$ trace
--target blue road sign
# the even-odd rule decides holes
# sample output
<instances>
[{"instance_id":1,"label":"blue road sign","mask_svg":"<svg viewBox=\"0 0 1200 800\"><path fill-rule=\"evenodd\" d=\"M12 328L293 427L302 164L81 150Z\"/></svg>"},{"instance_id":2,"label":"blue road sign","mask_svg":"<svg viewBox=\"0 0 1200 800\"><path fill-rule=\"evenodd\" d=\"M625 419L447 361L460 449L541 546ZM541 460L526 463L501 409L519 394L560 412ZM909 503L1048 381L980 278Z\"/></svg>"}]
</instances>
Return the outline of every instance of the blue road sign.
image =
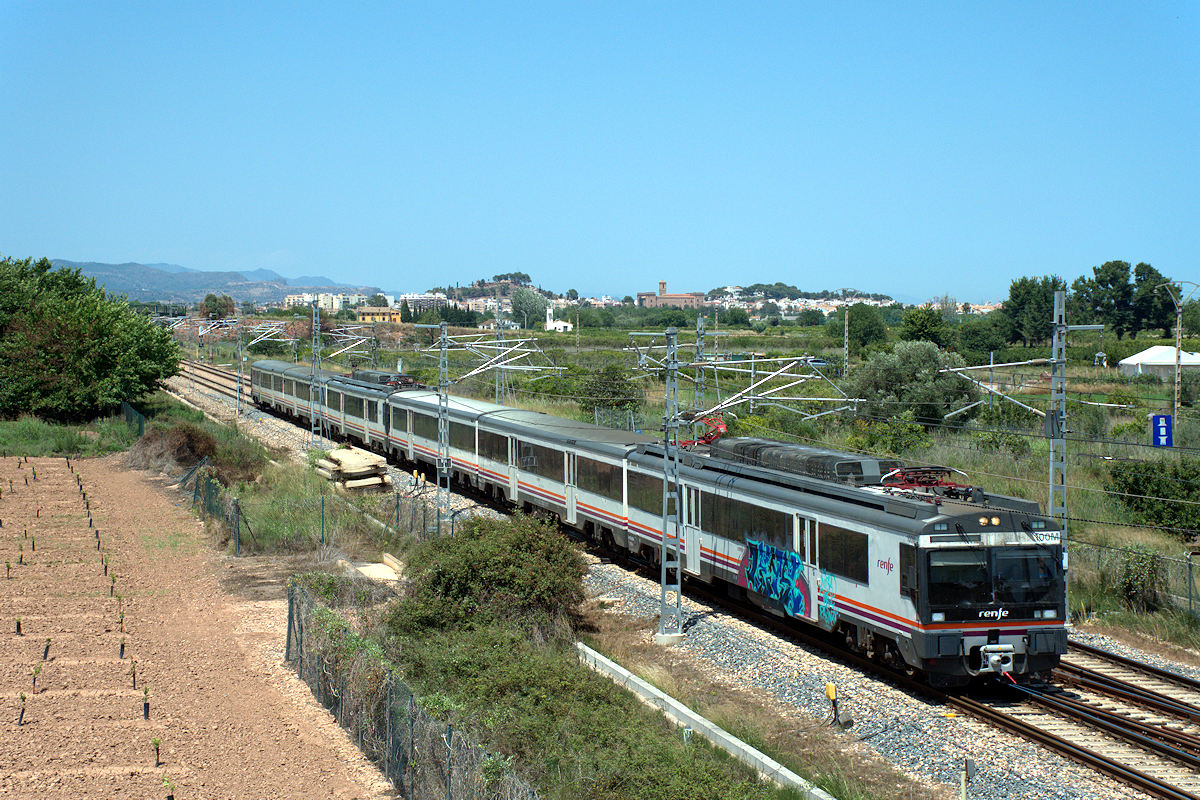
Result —
<instances>
[{"instance_id":1,"label":"blue road sign","mask_svg":"<svg viewBox=\"0 0 1200 800\"><path fill-rule=\"evenodd\" d=\"M1171 415L1152 415L1152 444L1156 447L1173 447L1173 421Z\"/></svg>"}]
</instances>

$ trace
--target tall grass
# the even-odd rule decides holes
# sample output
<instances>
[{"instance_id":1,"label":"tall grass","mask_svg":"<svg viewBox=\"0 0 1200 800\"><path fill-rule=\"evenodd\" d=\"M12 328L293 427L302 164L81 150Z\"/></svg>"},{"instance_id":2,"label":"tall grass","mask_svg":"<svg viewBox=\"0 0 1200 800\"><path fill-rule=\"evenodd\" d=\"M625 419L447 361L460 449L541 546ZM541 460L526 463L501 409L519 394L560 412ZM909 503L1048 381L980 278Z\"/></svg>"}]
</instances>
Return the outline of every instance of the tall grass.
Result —
<instances>
[{"instance_id":1,"label":"tall grass","mask_svg":"<svg viewBox=\"0 0 1200 800\"><path fill-rule=\"evenodd\" d=\"M122 417L115 416L101 419L82 425L50 423L31 416L23 416L16 420L0 421L0 454L36 457L51 456L93 456L125 449L136 441L136 435L129 428Z\"/></svg>"}]
</instances>

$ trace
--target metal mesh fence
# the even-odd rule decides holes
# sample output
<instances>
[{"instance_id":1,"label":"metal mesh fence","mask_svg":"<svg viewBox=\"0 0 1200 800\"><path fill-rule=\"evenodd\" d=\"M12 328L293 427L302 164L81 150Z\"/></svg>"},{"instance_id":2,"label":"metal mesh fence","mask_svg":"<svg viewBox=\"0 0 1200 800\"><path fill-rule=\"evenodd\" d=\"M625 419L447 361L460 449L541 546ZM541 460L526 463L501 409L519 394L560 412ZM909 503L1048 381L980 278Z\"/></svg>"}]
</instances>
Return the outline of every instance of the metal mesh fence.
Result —
<instances>
[{"instance_id":1,"label":"metal mesh fence","mask_svg":"<svg viewBox=\"0 0 1200 800\"><path fill-rule=\"evenodd\" d=\"M410 688L388 667L377 647L352 631L346 622L315 600L303 587L290 583L286 656L318 701L336 717L340 725L353 736L361 750L387 777L406 800L537 800L536 790L512 772L505 758L491 754L471 741L467 735L423 709Z\"/></svg>"},{"instance_id":2,"label":"metal mesh fence","mask_svg":"<svg viewBox=\"0 0 1200 800\"><path fill-rule=\"evenodd\" d=\"M144 435L146 424L146 417L128 402L122 401L121 406L124 417L131 430L136 430L138 437Z\"/></svg>"},{"instance_id":3,"label":"metal mesh fence","mask_svg":"<svg viewBox=\"0 0 1200 800\"><path fill-rule=\"evenodd\" d=\"M1124 574L1134 569L1134 562L1148 561L1159 600L1200 616L1200 593L1196 589L1192 559L1171 557L1125 548L1111 547L1072 540L1068 540L1069 566L1073 577L1091 579L1101 586L1121 587Z\"/></svg>"}]
</instances>

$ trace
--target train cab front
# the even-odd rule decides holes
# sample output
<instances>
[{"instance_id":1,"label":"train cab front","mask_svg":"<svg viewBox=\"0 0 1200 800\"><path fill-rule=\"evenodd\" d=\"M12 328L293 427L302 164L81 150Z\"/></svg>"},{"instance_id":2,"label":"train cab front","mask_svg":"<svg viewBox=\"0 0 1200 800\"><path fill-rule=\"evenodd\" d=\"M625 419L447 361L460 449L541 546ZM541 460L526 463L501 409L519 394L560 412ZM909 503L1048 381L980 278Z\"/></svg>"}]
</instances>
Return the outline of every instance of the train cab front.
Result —
<instances>
[{"instance_id":1,"label":"train cab front","mask_svg":"<svg viewBox=\"0 0 1200 800\"><path fill-rule=\"evenodd\" d=\"M913 556L917 581L916 604L920 620L914 632L915 656L932 683L945 686L964 685L977 678L1007 675L1020 682L1051 670L1066 651L1066 566L1059 527L1054 521L992 507L966 515L946 516L929 523Z\"/></svg>"}]
</instances>

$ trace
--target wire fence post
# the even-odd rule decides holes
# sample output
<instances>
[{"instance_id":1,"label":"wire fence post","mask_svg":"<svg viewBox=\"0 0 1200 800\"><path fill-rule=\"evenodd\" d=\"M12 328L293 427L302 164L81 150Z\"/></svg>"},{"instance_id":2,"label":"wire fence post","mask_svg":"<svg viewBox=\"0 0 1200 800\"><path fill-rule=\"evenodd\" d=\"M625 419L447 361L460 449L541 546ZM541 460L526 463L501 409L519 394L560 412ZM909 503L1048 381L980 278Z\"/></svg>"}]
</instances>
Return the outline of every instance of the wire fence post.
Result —
<instances>
[{"instance_id":1,"label":"wire fence post","mask_svg":"<svg viewBox=\"0 0 1200 800\"><path fill-rule=\"evenodd\" d=\"M322 546L325 544L325 498L322 494L321 501L321 517L320 538L320 542Z\"/></svg>"},{"instance_id":2,"label":"wire fence post","mask_svg":"<svg viewBox=\"0 0 1200 800\"><path fill-rule=\"evenodd\" d=\"M233 530L233 536L235 548L235 557L240 557L240 505L239 500L235 498L233 501L234 521Z\"/></svg>"}]
</instances>

